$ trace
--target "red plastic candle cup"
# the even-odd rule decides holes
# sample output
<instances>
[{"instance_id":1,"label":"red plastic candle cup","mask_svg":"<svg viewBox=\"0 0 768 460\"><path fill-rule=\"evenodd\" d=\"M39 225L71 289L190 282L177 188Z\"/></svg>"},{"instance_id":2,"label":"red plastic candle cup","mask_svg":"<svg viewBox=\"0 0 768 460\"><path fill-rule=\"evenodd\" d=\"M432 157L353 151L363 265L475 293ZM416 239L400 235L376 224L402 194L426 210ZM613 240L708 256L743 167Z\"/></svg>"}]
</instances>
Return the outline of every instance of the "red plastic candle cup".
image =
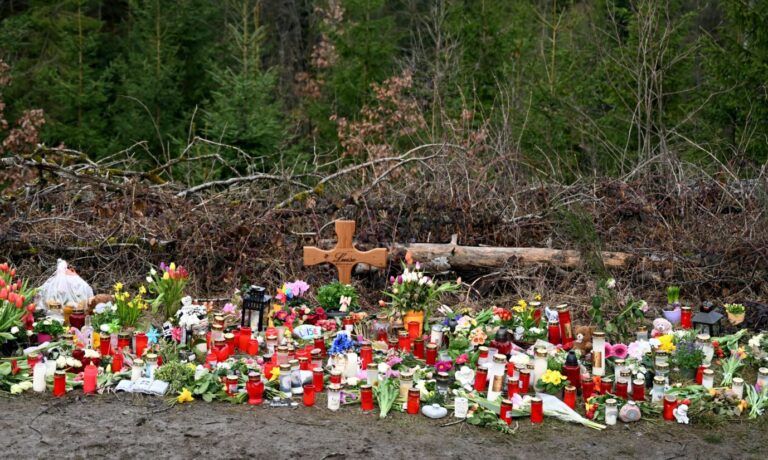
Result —
<instances>
[{"instance_id":1,"label":"red plastic candle cup","mask_svg":"<svg viewBox=\"0 0 768 460\"><path fill-rule=\"evenodd\" d=\"M530 372L526 369L522 369L519 374L520 388L520 394L526 395L529 391L530 381Z\"/></svg>"},{"instance_id":2,"label":"red plastic candle cup","mask_svg":"<svg viewBox=\"0 0 768 460\"><path fill-rule=\"evenodd\" d=\"M234 344L235 350L244 351L246 350L240 347L240 339L241 331L240 329L236 329L232 332L234 339Z\"/></svg>"},{"instance_id":3,"label":"red plastic candle cup","mask_svg":"<svg viewBox=\"0 0 768 460\"><path fill-rule=\"evenodd\" d=\"M548 339L550 343L556 345L561 343L559 322L548 322Z\"/></svg>"},{"instance_id":4,"label":"red plastic candle cup","mask_svg":"<svg viewBox=\"0 0 768 460\"><path fill-rule=\"evenodd\" d=\"M321 367L317 367L313 369L313 384L315 391L320 392L324 392L324 372Z\"/></svg>"},{"instance_id":5,"label":"red plastic candle cup","mask_svg":"<svg viewBox=\"0 0 768 460\"><path fill-rule=\"evenodd\" d=\"M570 348L574 339L572 326L571 319L570 310L567 305L563 305L558 307L558 317L560 328L560 338L563 345L566 349Z\"/></svg>"},{"instance_id":6,"label":"red plastic candle cup","mask_svg":"<svg viewBox=\"0 0 768 460\"><path fill-rule=\"evenodd\" d=\"M426 344L426 364L433 367L436 363L437 353L437 345L433 343Z\"/></svg>"},{"instance_id":7,"label":"red plastic candle cup","mask_svg":"<svg viewBox=\"0 0 768 460\"><path fill-rule=\"evenodd\" d=\"M408 322L408 335L410 339L414 339L420 335L420 323L416 321L412 321Z\"/></svg>"},{"instance_id":8,"label":"red plastic candle cup","mask_svg":"<svg viewBox=\"0 0 768 460\"><path fill-rule=\"evenodd\" d=\"M645 381L641 379L633 381L632 394L632 399L637 402L641 402L645 400Z\"/></svg>"},{"instance_id":9,"label":"red plastic candle cup","mask_svg":"<svg viewBox=\"0 0 768 460\"><path fill-rule=\"evenodd\" d=\"M336 370L332 370L330 376L330 383L340 385L341 383L342 375L341 371Z\"/></svg>"},{"instance_id":10,"label":"red plastic candle cup","mask_svg":"<svg viewBox=\"0 0 768 460\"><path fill-rule=\"evenodd\" d=\"M541 399L537 397L533 397L530 402L530 414L531 422L535 424L539 424L543 423L543 404Z\"/></svg>"},{"instance_id":11,"label":"red plastic candle cup","mask_svg":"<svg viewBox=\"0 0 768 460\"><path fill-rule=\"evenodd\" d=\"M365 369L369 363L373 362L373 351L371 342L366 342L361 345L360 352L361 368Z\"/></svg>"},{"instance_id":12,"label":"red plastic candle cup","mask_svg":"<svg viewBox=\"0 0 768 460\"><path fill-rule=\"evenodd\" d=\"M533 316L536 327L540 327L541 314L541 310L540 308L536 308L533 313Z\"/></svg>"},{"instance_id":13,"label":"red plastic candle cup","mask_svg":"<svg viewBox=\"0 0 768 460\"><path fill-rule=\"evenodd\" d=\"M39 354L37 353L31 353L27 355L27 364L30 370L30 371L35 368L33 367L39 362L41 358Z\"/></svg>"},{"instance_id":14,"label":"red plastic candle cup","mask_svg":"<svg viewBox=\"0 0 768 460\"><path fill-rule=\"evenodd\" d=\"M487 369L483 367L478 367L475 374L474 387L475 390L481 393L487 390Z\"/></svg>"},{"instance_id":15,"label":"red plastic candle cup","mask_svg":"<svg viewBox=\"0 0 768 460\"><path fill-rule=\"evenodd\" d=\"M616 396L625 400L629 399L628 398L628 383L626 382L617 382L615 388L615 396Z\"/></svg>"},{"instance_id":16,"label":"red plastic candle cup","mask_svg":"<svg viewBox=\"0 0 768 460\"><path fill-rule=\"evenodd\" d=\"M406 331L400 331L398 337L399 350L406 352L410 352L411 347L411 343L409 335Z\"/></svg>"},{"instance_id":17,"label":"red plastic candle cup","mask_svg":"<svg viewBox=\"0 0 768 460\"><path fill-rule=\"evenodd\" d=\"M321 350L321 354L324 358L326 355L326 349L325 342L324 338L315 338L314 341L314 348Z\"/></svg>"},{"instance_id":18,"label":"red plastic candle cup","mask_svg":"<svg viewBox=\"0 0 768 460\"><path fill-rule=\"evenodd\" d=\"M228 375L226 379L226 393L230 396L236 396L238 392L238 377L235 375Z\"/></svg>"},{"instance_id":19,"label":"red plastic candle cup","mask_svg":"<svg viewBox=\"0 0 768 460\"><path fill-rule=\"evenodd\" d=\"M112 356L112 363L111 365L112 373L119 373L122 369L124 363L124 359L123 354L118 352L119 353L114 353Z\"/></svg>"},{"instance_id":20,"label":"red plastic candle cup","mask_svg":"<svg viewBox=\"0 0 768 460\"><path fill-rule=\"evenodd\" d=\"M506 374L508 379L510 379L514 376L515 370L515 363L509 361L506 365Z\"/></svg>"},{"instance_id":21,"label":"red plastic candle cup","mask_svg":"<svg viewBox=\"0 0 768 460\"><path fill-rule=\"evenodd\" d=\"M56 371L54 375L54 380L53 395L56 397L60 397L64 395L66 391L66 373L63 371Z\"/></svg>"},{"instance_id":22,"label":"red plastic candle cup","mask_svg":"<svg viewBox=\"0 0 768 460\"><path fill-rule=\"evenodd\" d=\"M512 407L512 400L506 399L501 401L500 409L499 418L508 424L511 424L512 419L511 415Z\"/></svg>"},{"instance_id":23,"label":"red plastic candle cup","mask_svg":"<svg viewBox=\"0 0 768 460\"><path fill-rule=\"evenodd\" d=\"M309 407L314 406L315 402L315 388L313 384L303 384L303 402L305 406Z\"/></svg>"},{"instance_id":24,"label":"red plastic candle cup","mask_svg":"<svg viewBox=\"0 0 768 460\"><path fill-rule=\"evenodd\" d=\"M217 362L218 361L217 356L214 352L211 352L206 355L206 364L209 368L213 368L216 366Z\"/></svg>"},{"instance_id":25,"label":"red plastic candle cup","mask_svg":"<svg viewBox=\"0 0 768 460\"><path fill-rule=\"evenodd\" d=\"M361 409L364 411L371 411L374 409L373 396L372 386L367 384L360 387L360 391L361 403Z\"/></svg>"},{"instance_id":26,"label":"red plastic candle cup","mask_svg":"<svg viewBox=\"0 0 768 460\"><path fill-rule=\"evenodd\" d=\"M397 349L399 344L399 342L398 338L394 337L390 337L387 342L388 346L388 349L392 350L393 349Z\"/></svg>"},{"instance_id":27,"label":"red plastic candle cup","mask_svg":"<svg viewBox=\"0 0 768 460\"><path fill-rule=\"evenodd\" d=\"M682 328L688 330L692 328L692 311L691 307L687 306L683 306L681 309L681 314L680 319Z\"/></svg>"},{"instance_id":28,"label":"red plastic candle cup","mask_svg":"<svg viewBox=\"0 0 768 460\"><path fill-rule=\"evenodd\" d=\"M602 394L607 394L609 393L614 394L613 391L613 383L612 379L607 378L603 378L601 381L600 386L600 390Z\"/></svg>"},{"instance_id":29,"label":"red plastic candle cup","mask_svg":"<svg viewBox=\"0 0 768 460\"><path fill-rule=\"evenodd\" d=\"M248 376L249 379L246 385L246 390L248 394L248 405L259 405L263 403L263 398L264 384L261 379L261 374L256 372L251 372Z\"/></svg>"},{"instance_id":30,"label":"red plastic candle cup","mask_svg":"<svg viewBox=\"0 0 768 460\"><path fill-rule=\"evenodd\" d=\"M678 406L676 396L672 395L665 395L663 403L663 419L667 421L675 421L674 413L674 409Z\"/></svg>"},{"instance_id":31,"label":"red plastic candle cup","mask_svg":"<svg viewBox=\"0 0 768 460\"><path fill-rule=\"evenodd\" d=\"M239 343L239 347L242 352L248 352L250 355L249 348L251 340L252 329L249 327L241 327L239 333L239 338L238 336Z\"/></svg>"},{"instance_id":32,"label":"red plastic candle cup","mask_svg":"<svg viewBox=\"0 0 768 460\"><path fill-rule=\"evenodd\" d=\"M408 390L407 405L407 414L415 415L419 413L420 403L420 390L417 388L411 388Z\"/></svg>"},{"instance_id":33,"label":"red plastic candle cup","mask_svg":"<svg viewBox=\"0 0 768 460\"><path fill-rule=\"evenodd\" d=\"M254 356L258 354L259 347L259 343L257 339L250 339L248 342L247 353L252 356Z\"/></svg>"},{"instance_id":34,"label":"red plastic candle cup","mask_svg":"<svg viewBox=\"0 0 768 460\"><path fill-rule=\"evenodd\" d=\"M309 358L304 356L303 356L299 358L300 370L308 371L311 370L311 362Z\"/></svg>"},{"instance_id":35,"label":"red plastic candle cup","mask_svg":"<svg viewBox=\"0 0 768 460\"><path fill-rule=\"evenodd\" d=\"M118 349L119 351L123 351L126 347L130 347L130 335L126 333L120 333L118 336Z\"/></svg>"},{"instance_id":36,"label":"red plastic candle cup","mask_svg":"<svg viewBox=\"0 0 768 460\"><path fill-rule=\"evenodd\" d=\"M135 346L134 350L137 357L141 357L146 349L148 342L148 338L145 333L141 332L137 332L134 337Z\"/></svg>"},{"instance_id":37,"label":"red plastic candle cup","mask_svg":"<svg viewBox=\"0 0 768 460\"><path fill-rule=\"evenodd\" d=\"M576 409L576 390L575 386L569 385L564 388L563 402L569 407L574 410Z\"/></svg>"},{"instance_id":38,"label":"red plastic candle cup","mask_svg":"<svg viewBox=\"0 0 768 460\"><path fill-rule=\"evenodd\" d=\"M578 364L570 366L568 365L563 366L563 370L566 377L572 385L578 389L581 387L581 380L580 367Z\"/></svg>"},{"instance_id":39,"label":"red plastic candle cup","mask_svg":"<svg viewBox=\"0 0 768 460\"><path fill-rule=\"evenodd\" d=\"M582 397L586 402L594 393L595 384L593 380L587 379L582 381Z\"/></svg>"},{"instance_id":40,"label":"red plastic candle cup","mask_svg":"<svg viewBox=\"0 0 768 460\"><path fill-rule=\"evenodd\" d=\"M235 354L235 338L233 333L228 333L226 334L225 335L225 341L227 348L227 357L232 356Z\"/></svg>"},{"instance_id":41,"label":"red plastic candle cup","mask_svg":"<svg viewBox=\"0 0 768 460\"><path fill-rule=\"evenodd\" d=\"M420 359L425 359L425 347L423 338L419 337L413 338L413 353L415 358Z\"/></svg>"},{"instance_id":42,"label":"red plastic candle cup","mask_svg":"<svg viewBox=\"0 0 768 460\"><path fill-rule=\"evenodd\" d=\"M509 399L511 399L515 394L519 394L520 388L520 383L518 378L509 378L507 386L507 394Z\"/></svg>"},{"instance_id":43,"label":"red plastic candle cup","mask_svg":"<svg viewBox=\"0 0 768 460\"><path fill-rule=\"evenodd\" d=\"M97 381L97 377L98 371L96 366L90 364L85 367L84 373L83 384L83 391L87 394L91 394L96 392Z\"/></svg>"},{"instance_id":44,"label":"red plastic candle cup","mask_svg":"<svg viewBox=\"0 0 768 460\"><path fill-rule=\"evenodd\" d=\"M109 336L104 336L100 341L100 352L101 356L108 356L111 352L111 341Z\"/></svg>"},{"instance_id":45,"label":"red plastic candle cup","mask_svg":"<svg viewBox=\"0 0 768 460\"><path fill-rule=\"evenodd\" d=\"M320 349L316 348L312 349L310 353L310 357L313 369L318 367L322 367L323 363L322 353Z\"/></svg>"}]
</instances>

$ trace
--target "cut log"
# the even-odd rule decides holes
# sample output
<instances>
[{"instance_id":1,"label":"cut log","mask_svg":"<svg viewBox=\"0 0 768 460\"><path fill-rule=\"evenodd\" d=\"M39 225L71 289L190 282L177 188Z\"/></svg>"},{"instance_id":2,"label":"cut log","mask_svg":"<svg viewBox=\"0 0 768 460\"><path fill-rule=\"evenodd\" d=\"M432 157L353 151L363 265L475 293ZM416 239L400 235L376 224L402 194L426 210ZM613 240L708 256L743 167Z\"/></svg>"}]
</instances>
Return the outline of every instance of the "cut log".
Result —
<instances>
[{"instance_id":1,"label":"cut log","mask_svg":"<svg viewBox=\"0 0 768 460\"><path fill-rule=\"evenodd\" d=\"M565 268L577 268L582 262L581 252L574 250L562 250L546 248L520 248L459 246L455 234L451 242L446 244L414 243L406 245L395 244L393 249L410 252L413 259L432 266L437 269L444 270L450 269L457 270L484 268L501 268L510 264L534 265L541 264L547 264ZM636 255L620 252L602 252L602 259L607 268L623 268L640 259Z\"/></svg>"}]
</instances>

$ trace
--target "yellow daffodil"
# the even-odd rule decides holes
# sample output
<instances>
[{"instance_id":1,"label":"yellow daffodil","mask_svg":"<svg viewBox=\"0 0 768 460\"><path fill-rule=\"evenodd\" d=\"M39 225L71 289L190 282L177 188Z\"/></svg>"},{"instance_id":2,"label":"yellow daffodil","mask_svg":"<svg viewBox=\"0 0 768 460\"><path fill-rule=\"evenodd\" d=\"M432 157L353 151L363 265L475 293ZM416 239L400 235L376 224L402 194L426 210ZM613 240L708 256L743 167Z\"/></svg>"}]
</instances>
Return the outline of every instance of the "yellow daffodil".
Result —
<instances>
[{"instance_id":1,"label":"yellow daffodil","mask_svg":"<svg viewBox=\"0 0 768 460\"><path fill-rule=\"evenodd\" d=\"M676 347L673 342L673 337L670 333L666 335L662 335L657 338L660 342L659 349L668 353L674 351Z\"/></svg>"},{"instance_id":2,"label":"yellow daffodil","mask_svg":"<svg viewBox=\"0 0 768 460\"><path fill-rule=\"evenodd\" d=\"M742 412L743 411L746 410L748 406L748 404L746 400L742 399L739 404L738 406Z\"/></svg>"},{"instance_id":3,"label":"yellow daffodil","mask_svg":"<svg viewBox=\"0 0 768 460\"><path fill-rule=\"evenodd\" d=\"M163 276L163 280L167 280L170 279L170 275L169 272L164 272Z\"/></svg>"},{"instance_id":4,"label":"yellow daffodil","mask_svg":"<svg viewBox=\"0 0 768 460\"><path fill-rule=\"evenodd\" d=\"M123 289L123 285L121 282L117 282L114 286L114 288L115 292L119 292Z\"/></svg>"},{"instance_id":5,"label":"yellow daffodil","mask_svg":"<svg viewBox=\"0 0 768 460\"><path fill-rule=\"evenodd\" d=\"M534 300L537 301L541 301L542 299L542 298L541 294L537 293L534 296Z\"/></svg>"},{"instance_id":6,"label":"yellow daffodil","mask_svg":"<svg viewBox=\"0 0 768 460\"><path fill-rule=\"evenodd\" d=\"M522 299L521 298L513 308L513 311L520 313L524 312L527 308L528 305L526 301Z\"/></svg>"},{"instance_id":7,"label":"yellow daffodil","mask_svg":"<svg viewBox=\"0 0 768 460\"><path fill-rule=\"evenodd\" d=\"M717 394L717 390L713 388L710 388L709 391L709 395L711 396L715 396Z\"/></svg>"},{"instance_id":8,"label":"yellow daffodil","mask_svg":"<svg viewBox=\"0 0 768 460\"><path fill-rule=\"evenodd\" d=\"M274 367L271 372L271 376L269 380L269 381L273 381L279 378L280 374L280 371L278 367Z\"/></svg>"},{"instance_id":9,"label":"yellow daffodil","mask_svg":"<svg viewBox=\"0 0 768 460\"><path fill-rule=\"evenodd\" d=\"M186 388L182 388L184 389L182 390L177 398L177 402L180 403L190 402L194 400L194 396L193 398L191 391Z\"/></svg>"},{"instance_id":10,"label":"yellow daffodil","mask_svg":"<svg viewBox=\"0 0 768 460\"><path fill-rule=\"evenodd\" d=\"M175 271L176 269L176 267L175 262L172 262L169 267L171 269L169 270Z\"/></svg>"},{"instance_id":11,"label":"yellow daffodil","mask_svg":"<svg viewBox=\"0 0 768 460\"><path fill-rule=\"evenodd\" d=\"M143 285L139 287L139 293L142 294L142 295L147 293L147 289Z\"/></svg>"}]
</instances>

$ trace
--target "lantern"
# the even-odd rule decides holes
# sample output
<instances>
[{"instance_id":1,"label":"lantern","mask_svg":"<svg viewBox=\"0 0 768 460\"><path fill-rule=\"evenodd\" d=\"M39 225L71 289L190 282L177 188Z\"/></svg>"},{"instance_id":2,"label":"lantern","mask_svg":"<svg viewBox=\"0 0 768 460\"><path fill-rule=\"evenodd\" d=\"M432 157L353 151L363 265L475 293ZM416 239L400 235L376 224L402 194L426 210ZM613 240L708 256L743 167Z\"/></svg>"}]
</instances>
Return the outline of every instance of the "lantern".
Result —
<instances>
[{"instance_id":1,"label":"lantern","mask_svg":"<svg viewBox=\"0 0 768 460\"><path fill-rule=\"evenodd\" d=\"M249 327L254 331L261 331L263 327L264 317L265 312L272 297L266 294L266 288L253 285L248 288L243 296L241 326L245 327Z\"/></svg>"},{"instance_id":2,"label":"lantern","mask_svg":"<svg viewBox=\"0 0 768 460\"><path fill-rule=\"evenodd\" d=\"M703 304L700 311L692 318L693 328L701 333L708 333L712 337L720 336L720 321L723 317L722 314L714 310L714 306L710 304Z\"/></svg>"}]
</instances>

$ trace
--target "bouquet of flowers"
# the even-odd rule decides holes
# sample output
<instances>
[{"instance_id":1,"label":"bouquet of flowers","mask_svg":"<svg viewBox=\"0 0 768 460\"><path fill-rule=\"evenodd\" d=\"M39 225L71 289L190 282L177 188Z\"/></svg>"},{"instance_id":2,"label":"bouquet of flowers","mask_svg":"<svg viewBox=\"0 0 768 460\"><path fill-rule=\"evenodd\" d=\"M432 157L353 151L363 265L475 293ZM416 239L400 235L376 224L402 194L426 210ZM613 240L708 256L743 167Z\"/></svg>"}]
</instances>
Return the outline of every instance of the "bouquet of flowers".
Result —
<instances>
[{"instance_id":1,"label":"bouquet of flowers","mask_svg":"<svg viewBox=\"0 0 768 460\"><path fill-rule=\"evenodd\" d=\"M117 306L112 302L110 302L97 304L94 308L93 313L91 316L91 320L94 330L98 330L107 333L118 332L119 328L119 318L117 314Z\"/></svg>"},{"instance_id":2,"label":"bouquet of flowers","mask_svg":"<svg viewBox=\"0 0 768 460\"><path fill-rule=\"evenodd\" d=\"M132 297L130 293L123 290L123 284L118 282L114 287L114 303L116 307L116 313L120 324L124 327L135 327L142 312L150 306L144 300L143 296L147 291L144 286L140 286L137 294Z\"/></svg>"},{"instance_id":3,"label":"bouquet of flowers","mask_svg":"<svg viewBox=\"0 0 768 460\"><path fill-rule=\"evenodd\" d=\"M309 286L304 280L296 280L291 283L284 283L282 287L278 289L275 299L282 303L284 305L291 307L297 307L306 304L306 300L305 296L309 290Z\"/></svg>"},{"instance_id":4,"label":"bouquet of flowers","mask_svg":"<svg viewBox=\"0 0 768 460\"><path fill-rule=\"evenodd\" d=\"M17 329L21 327L26 323L31 330L33 321L32 314L35 309L35 304L26 302L34 297L36 290L29 287L27 282L16 279L16 269L11 267L6 263L0 264L0 343L14 339L14 335L11 331L15 328Z\"/></svg>"},{"instance_id":5,"label":"bouquet of flowers","mask_svg":"<svg viewBox=\"0 0 768 460\"><path fill-rule=\"evenodd\" d=\"M536 304L530 304L521 298L512 309L514 313L513 322L514 327L513 332L514 339L519 342L530 343L534 342L538 339L546 339L547 333L546 329L539 326L535 315L536 309Z\"/></svg>"},{"instance_id":6,"label":"bouquet of flowers","mask_svg":"<svg viewBox=\"0 0 768 460\"><path fill-rule=\"evenodd\" d=\"M64 327L62 323L56 320L50 318L46 318L39 321L34 324L33 331L38 334L44 334L49 336L53 338L57 337L65 332Z\"/></svg>"},{"instance_id":7,"label":"bouquet of flowers","mask_svg":"<svg viewBox=\"0 0 768 460\"><path fill-rule=\"evenodd\" d=\"M554 395L560 394L564 387L570 383L565 376L558 371L550 369L547 369L543 376L536 382L536 390L549 394Z\"/></svg>"},{"instance_id":8,"label":"bouquet of flowers","mask_svg":"<svg viewBox=\"0 0 768 460\"><path fill-rule=\"evenodd\" d=\"M423 311L427 312L438 303L442 295L458 290L459 284L449 282L439 283L420 270L418 261L412 271L406 265L402 274L397 277L390 277L390 290L383 293L390 299L390 306L398 311Z\"/></svg>"},{"instance_id":9,"label":"bouquet of flowers","mask_svg":"<svg viewBox=\"0 0 768 460\"><path fill-rule=\"evenodd\" d=\"M156 312L159 306L163 304L165 311L165 318L173 318L181 305L181 300L183 297L183 291L189 279L189 273L184 267L179 264L178 268L174 262L167 266L164 262L159 265L160 271L152 269L146 279L149 284L149 290L157 296L152 303L152 309Z\"/></svg>"},{"instance_id":10,"label":"bouquet of flowers","mask_svg":"<svg viewBox=\"0 0 768 460\"><path fill-rule=\"evenodd\" d=\"M351 310L355 310L359 307L359 303L357 291L353 286L336 281L332 283L322 286L317 293L317 300L321 308L325 311L340 311L345 312Z\"/></svg>"},{"instance_id":11,"label":"bouquet of flowers","mask_svg":"<svg viewBox=\"0 0 768 460\"><path fill-rule=\"evenodd\" d=\"M277 327L286 327L291 330L296 320L297 316L295 309L288 307L280 307L277 309L272 311L271 315L272 323Z\"/></svg>"}]
</instances>

